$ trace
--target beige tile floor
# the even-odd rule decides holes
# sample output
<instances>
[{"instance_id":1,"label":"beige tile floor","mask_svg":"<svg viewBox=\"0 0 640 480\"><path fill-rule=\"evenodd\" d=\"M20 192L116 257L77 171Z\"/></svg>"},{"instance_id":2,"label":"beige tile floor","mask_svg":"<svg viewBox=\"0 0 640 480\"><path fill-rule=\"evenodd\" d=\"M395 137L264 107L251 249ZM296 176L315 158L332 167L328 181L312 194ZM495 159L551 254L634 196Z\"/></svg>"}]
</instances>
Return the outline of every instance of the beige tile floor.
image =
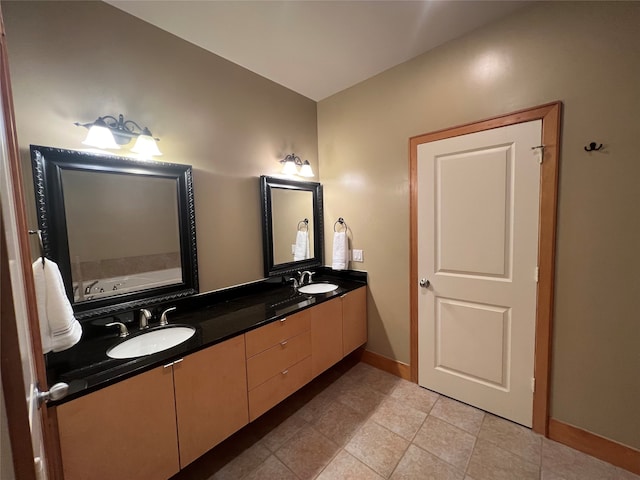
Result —
<instances>
[{"instance_id":1,"label":"beige tile floor","mask_svg":"<svg viewBox=\"0 0 640 480\"><path fill-rule=\"evenodd\" d=\"M343 480L417 479L428 480L640 480L640 477L538 435L523 427L435 393L365 364L346 359L263 416L234 435L175 476L172 480Z\"/></svg>"}]
</instances>

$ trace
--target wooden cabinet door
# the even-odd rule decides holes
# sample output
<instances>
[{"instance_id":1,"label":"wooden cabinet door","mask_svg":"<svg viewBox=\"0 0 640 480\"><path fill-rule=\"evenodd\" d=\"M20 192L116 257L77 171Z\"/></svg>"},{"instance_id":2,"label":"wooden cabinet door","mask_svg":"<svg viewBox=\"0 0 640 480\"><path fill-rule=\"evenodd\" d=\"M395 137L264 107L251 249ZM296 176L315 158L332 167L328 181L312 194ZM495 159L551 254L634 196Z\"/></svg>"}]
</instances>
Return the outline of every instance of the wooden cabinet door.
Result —
<instances>
[{"instance_id":1,"label":"wooden cabinet door","mask_svg":"<svg viewBox=\"0 0 640 480\"><path fill-rule=\"evenodd\" d=\"M343 355L345 356L354 350L367 342L367 321L366 286L348 293L342 297L343 317Z\"/></svg>"},{"instance_id":2,"label":"wooden cabinet door","mask_svg":"<svg viewBox=\"0 0 640 480\"><path fill-rule=\"evenodd\" d=\"M180 466L183 468L248 423L248 407L245 344L244 335L239 336L192 354L173 366L175 389L175 400L180 456Z\"/></svg>"},{"instance_id":3,"label":"wooden cabinet door","mask_svg":"<svg viewBox=\"0 0 640 480\"><path fill-rule=\"evenodd\" d=\"M321 304L310 309L311 313L311 342L312 364L312 373L313 377L318 375L339 361L343 358L343 328L342 324L343 312L343 307L342 300L339 298Z\"/></svg>"},{"instance_id":4,"label":"wooden cabinet door","mask_svg":"<svg viewBox=\"0 0 640 480\"><path fill-rule=\"evenodd\" d=\"M159 367L56 407L61 453L65 480L85 479L100 480L129 479L167 479L179 471L178 448L175 423L173 381L171 369Z\"/></svg>"}]
</instances>

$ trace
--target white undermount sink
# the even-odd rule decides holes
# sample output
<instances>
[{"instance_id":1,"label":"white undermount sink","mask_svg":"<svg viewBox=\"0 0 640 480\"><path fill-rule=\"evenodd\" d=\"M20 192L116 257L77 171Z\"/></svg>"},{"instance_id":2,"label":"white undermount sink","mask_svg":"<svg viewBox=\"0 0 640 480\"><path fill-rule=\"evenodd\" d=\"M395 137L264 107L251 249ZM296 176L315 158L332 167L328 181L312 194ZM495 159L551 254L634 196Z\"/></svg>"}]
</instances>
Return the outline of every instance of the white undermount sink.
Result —
<instances>
[{"instance_id":1,"label":"white undermount sink","mask_svg":"<svg viewBox=\"0 0 640 480\"><path fill-rule=\"evenodd\" d=\"M149 331L126 340L110 348L107 352L107 356L117 359L134 358L155 353L171 348L184 342L190 338L195 334L195 328L188 326L172 326L170 325L163 328Z\"/></svg>"},{"instance_id":2,"label":"white undermount sink","mask_svg":"<svg viewBox=\"0 0 640 480\"><path fill-rule=\"evenodd\" d=\"M311 283L298 288L298 292L305 294L320 294L332 292L338 288L338 285L330 283Z\"/></svg>"}]
</instances>

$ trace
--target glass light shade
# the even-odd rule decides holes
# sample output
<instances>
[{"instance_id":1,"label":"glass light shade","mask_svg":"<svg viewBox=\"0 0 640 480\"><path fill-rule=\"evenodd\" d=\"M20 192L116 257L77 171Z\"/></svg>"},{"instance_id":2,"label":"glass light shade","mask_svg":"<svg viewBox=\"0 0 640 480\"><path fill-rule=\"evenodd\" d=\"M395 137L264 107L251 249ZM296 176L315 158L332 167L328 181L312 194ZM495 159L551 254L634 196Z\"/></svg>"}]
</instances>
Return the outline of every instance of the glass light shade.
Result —
<instances>
[{"instance_id":1,"label":"glass light shade","mask_svg":"<svg viewBox=\"0 0 640 480\"><path fill-rule=\"evenodd\" d=\"M135 144L131 150L134 153L136 153L144 157L158 156L163 155L158 148L155 140L151 136L147 135L139 135L137 139Z\"/></svg>"},{"instance_id":2,"label":"glass light shade","mask_svg":"<svg viewBox=\"0 0 640 480\"><path fill-rule=\"evenodd\" d=\"M294 175L298 173L297 167L295 161L291 159L284 162L282 173L288 175Z\"/></svg>"},{"instance_id":3,"label":"glass light shade","mask_svg":"<svg viewBox=\"0 0 640 480\"><path fill-rule=\"evenodd\" d=\"M305 177L313 177L314 173L308 160L305 160L300 169L299 175Z\"/></svg>"},{"instance_id":4,"label":"glass light shade","mask_svg":"<svg viewBox=\"0 0 640 480\"><path fill-rule=\"evenodd\" d=\"M120 149L119 145L116 143L112 133L107 127L98 125L92 125L90 128L86 138L82 143L89 146L101 149Z\"/></svg>"}]
</instances>

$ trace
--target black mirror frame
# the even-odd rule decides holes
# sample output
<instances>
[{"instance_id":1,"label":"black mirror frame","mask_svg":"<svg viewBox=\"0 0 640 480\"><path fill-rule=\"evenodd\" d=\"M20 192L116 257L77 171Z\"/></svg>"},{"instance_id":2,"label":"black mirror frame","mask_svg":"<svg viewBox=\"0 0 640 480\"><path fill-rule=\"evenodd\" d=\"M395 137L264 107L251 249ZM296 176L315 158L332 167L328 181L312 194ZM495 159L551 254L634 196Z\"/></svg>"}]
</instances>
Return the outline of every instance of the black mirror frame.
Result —
<instances>
[{"instance_id":1,"label":"black mirror frame","mask_svg":"<svg viewBox=\"0 0 640 480\"><path fill-rule=\"evenodd\" d=\"M301 270L322 266L324 237L323 226L323 197L322 184L314 182L299 181L266 176L261 176L260 179L263 243L264 276L270 277L288 274ZM314 217L313 221L314 257L310 259L279 264L274 264L272 206L272 195L271 190L274 188L307 191L312 192Z\"/></svg>"},{"instance_id":2,"label":"black mirror frame","mask_svg":"<svg viewBox=\"0 0 640 480\"><path fill-rule=\"evenodd\" d=\"M91 154L86 152L30 145L38 224L41 231L43 252L46 257L58 264L65 286L66 293L73 306L75 316L79 321L169 301L198 293L198 276L193 182L191 165L187 165L141 160L115 156ZM160 177L176 180L177 192L181 266L183 279L182 283L174 284L73 304L73 291L62 178L63 169Z\"/></svg>"}]
</instances>

